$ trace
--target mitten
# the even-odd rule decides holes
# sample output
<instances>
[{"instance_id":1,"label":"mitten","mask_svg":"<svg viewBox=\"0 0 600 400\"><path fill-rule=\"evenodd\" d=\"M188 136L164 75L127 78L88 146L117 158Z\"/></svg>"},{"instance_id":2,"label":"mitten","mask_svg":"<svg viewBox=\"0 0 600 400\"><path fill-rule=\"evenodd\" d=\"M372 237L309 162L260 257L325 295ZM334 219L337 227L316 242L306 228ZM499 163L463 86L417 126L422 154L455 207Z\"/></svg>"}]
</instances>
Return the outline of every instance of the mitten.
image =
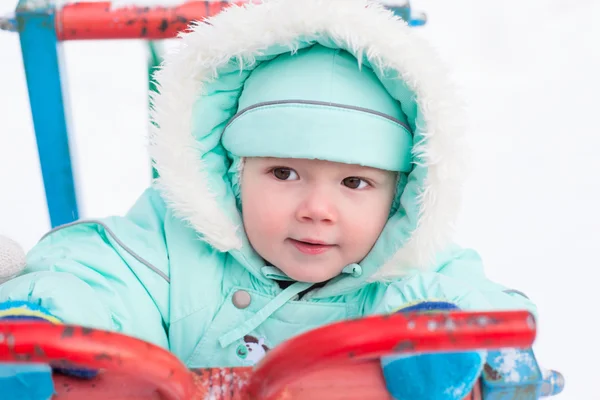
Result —
<instances>
[{"instance_id":1,"label":"mitten","mask_svg":"<svg viewBox=\"0 0 600 400\"><path fill-rule=\"evenodd\" d=\"M469 394L480 376L485 358L485 352L473 351L469 352L441 353L382 357L381 364L387 388L392 397L396 399L446 400L462 400ZM398 310L397 312L428 312L454 310L459 308L451 302L423 301Z\"/></svg>"}]
</instances>

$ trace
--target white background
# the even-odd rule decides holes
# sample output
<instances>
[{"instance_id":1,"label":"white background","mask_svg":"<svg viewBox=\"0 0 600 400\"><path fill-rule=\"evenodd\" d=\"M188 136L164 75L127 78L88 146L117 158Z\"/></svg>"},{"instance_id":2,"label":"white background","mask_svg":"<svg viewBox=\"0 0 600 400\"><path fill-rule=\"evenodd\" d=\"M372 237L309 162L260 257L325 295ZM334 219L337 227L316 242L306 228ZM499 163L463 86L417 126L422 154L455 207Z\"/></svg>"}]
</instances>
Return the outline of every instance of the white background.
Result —
<instances>
[{"instance_id":1,"label":"white background","mask_svg":"<svg viewBox=\"0 0 600 400\"><path fill-rule=\"evenodd\" d=\"M556 399L597 399L595 363L600 355L594 327L600 265L597 258L600 224L599 134L600 50L600 0L532 0L508 1L448 0L413 0L413 7L428 13L428 26L418 29L434 43L449 66L467 101L474 167L468 178L458 231L463 245L475 247L483 256L489 277L527 293L540 307L539 333L535 347L539 361L546 367L560 369L567 378L567 389ZM147 125L146 47L140 41L100 41L92 42L70 42L63 46L73 142L72 152L78 175L80 213L85 218L124 213L150 181L150 169L144 145ZM48 229L49 225L17 33L0 32L0 232L19 241L27 250ZM0 0L0 15L14 10L16 0Z\"/></svg>"}]
</instances>

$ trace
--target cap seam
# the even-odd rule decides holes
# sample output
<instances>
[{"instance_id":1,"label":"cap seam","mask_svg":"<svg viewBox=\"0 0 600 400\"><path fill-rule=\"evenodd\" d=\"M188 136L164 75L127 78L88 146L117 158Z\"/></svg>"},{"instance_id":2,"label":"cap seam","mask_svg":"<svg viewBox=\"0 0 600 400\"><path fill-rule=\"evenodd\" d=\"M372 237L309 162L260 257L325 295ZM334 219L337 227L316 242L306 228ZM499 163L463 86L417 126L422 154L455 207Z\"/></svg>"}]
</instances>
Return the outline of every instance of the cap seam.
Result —
<instances>
[{"instance_id":1,"label":"cap seam","mask_svg":"<svg viewBox=\"0 0 600 400\"><path fill-rule=\"evenodd\" d=\"M283 108L291 107L312 108L330 107L334 111L350 113L360 112L370 117L385 121L396 126L400 126L405 129L408 133L412 135L411 131L407 125L393 117L376 111L365 108L335 103L313 101L293 100L287 101L276 101L259 103L241 110L232 117L227 124L224 129L225 130L234 124L243 116L251 114L264 109Z\"/></svg>"}]
</instances>

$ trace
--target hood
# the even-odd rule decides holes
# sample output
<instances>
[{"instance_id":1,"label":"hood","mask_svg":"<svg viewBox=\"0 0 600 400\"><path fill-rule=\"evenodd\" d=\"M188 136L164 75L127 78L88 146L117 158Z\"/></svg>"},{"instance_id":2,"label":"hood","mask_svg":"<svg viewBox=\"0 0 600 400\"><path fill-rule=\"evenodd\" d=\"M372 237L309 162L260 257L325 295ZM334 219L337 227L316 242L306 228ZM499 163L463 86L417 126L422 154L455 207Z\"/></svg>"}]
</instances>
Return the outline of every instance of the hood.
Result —
<instances>
[{"instance_id":1,"label":"hood","mask_svg":"<svg viewBox=\"0 0 600 400\"><path fill-rule=\"evenodd\" d=\"M413 271L432 268L437 254L451 245L453 225L458 212L463 163L463 131L460 107L447 80L448 75L434 51L415 31L383 6L364 0L267 0L262 3L231 7L214 17L194 25L190 31L181 35L177 49L166 55L161 69L155 74L159 92L153 95L150 153L159 177L155 184L170 208L197 231L200 239L222 252L229 252L261 279L267 275L260 259L252 250L245 236L231 181L232 171L241 166L230 162L221 143L222 132L238 109L238 101L246 79L257 66L280 55L318 44L347 51L363 64L371 67L388 92L401 103L413 136L412 167L400 183L402 191L397 211L392 215L370 254L348 275L334 279L338 289L366 282L394 279Z\"/></svg>"}]
</instances>

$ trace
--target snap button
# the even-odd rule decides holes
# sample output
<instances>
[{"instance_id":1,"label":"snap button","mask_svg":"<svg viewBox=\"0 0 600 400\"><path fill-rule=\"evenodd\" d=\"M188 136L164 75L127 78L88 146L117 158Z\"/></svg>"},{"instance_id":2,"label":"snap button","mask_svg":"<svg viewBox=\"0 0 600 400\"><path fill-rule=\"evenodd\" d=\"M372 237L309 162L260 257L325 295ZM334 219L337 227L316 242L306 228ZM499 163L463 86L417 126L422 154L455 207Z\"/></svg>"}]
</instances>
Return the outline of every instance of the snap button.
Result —
<instances>
[{"instance_id":1,"label":"snap button","mask_svg":"<svg viewBox=\"0 0 600 400\"><path fill-rule=\"evenodd\" d=\"M251 298L250 294L246 291L242 290L238 290L233 294L232 301L235 307L239 309L243 309L248 307L249 306L251 302Z\"/></svg>"}]
</instances>

